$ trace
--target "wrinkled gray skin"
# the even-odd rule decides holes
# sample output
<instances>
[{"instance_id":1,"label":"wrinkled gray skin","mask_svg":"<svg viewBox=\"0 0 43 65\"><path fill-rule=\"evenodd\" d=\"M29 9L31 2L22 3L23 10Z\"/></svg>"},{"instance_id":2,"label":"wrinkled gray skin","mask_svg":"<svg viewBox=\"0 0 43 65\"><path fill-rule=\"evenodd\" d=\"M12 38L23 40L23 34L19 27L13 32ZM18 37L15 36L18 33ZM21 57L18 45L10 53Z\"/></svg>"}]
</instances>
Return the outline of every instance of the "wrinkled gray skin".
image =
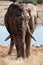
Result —
<instances>
[{"instance_id":1,"label":"wrinkled gray skin","mask_svg":"<svg viewBox=\"0 0 43 65\"><path fill-rule=\"evenodd\" d=\"M17 50L17 57L23 57L24 58L26 54L26 57L28 57L30 53L29 51L29 48L30 48L31 37L35 40L35 38L32 36L32 33L34 32L34 28L35 28L36 23L38 22L36 20L37 19L37 11L36 11L36 15L35 14L34 15L32 14L33 11L32 10L34 8L33 5L31 5L31 8L29 8L30 6L29 4L21 3L20 5L19 3L14 3L17 4L17 8L14 6L14 4L13 5L10 5L5 15L4 21L5 21L5 25L9 33L10 33L10 36L5 39L6 41L7 39L11 38L10 48L8 54L10 55L12 53L13 47L14 46L14 42L16 47L16 50ZM24 51L24 44L26 45L26 50ZM19 7L18 7L19 6ZM33 7L33 8L32 7ZM25 52L26 51L26 52ZM25 54L24 54L25 53Z\"/></svg>"}]
</instances>

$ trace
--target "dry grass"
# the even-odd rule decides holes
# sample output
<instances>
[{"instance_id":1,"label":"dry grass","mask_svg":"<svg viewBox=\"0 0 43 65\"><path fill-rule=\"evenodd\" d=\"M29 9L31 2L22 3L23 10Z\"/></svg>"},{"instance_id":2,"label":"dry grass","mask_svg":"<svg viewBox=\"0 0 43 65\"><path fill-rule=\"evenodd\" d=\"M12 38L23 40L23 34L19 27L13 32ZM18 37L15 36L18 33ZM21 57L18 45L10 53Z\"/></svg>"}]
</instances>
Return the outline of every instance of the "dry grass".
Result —
<instances>
[{"instance_id":1,"label":"dry grass","mask_svg":"<svg viewBox=\"0 0 43 65\"><path fill-rule=\"evenodd\" d=\"M3 58L1 57L0 65L43 65L43 56L41 55L37 56L31 56L27 59L16 60L15 57L5 57Z\"/></svg>"},{"instance_id":2,"label":"dry grass","mask_svg":"<svg viewBox=\"0 0 43 65\"><path fill-rule=\"evenodd\" d=\"M15 51L14 53L13 51L13 55L9 56L5 56L5 57L0 55L0 65L43 65L43 47L31 47L30 50L31 56L30 54L29 58L21 59L23 58L15 59L16 56L15 55L16 51L17 50L12 50ZM4 49L5 50L9 51L7 49L9 48L7 47L3 46L5 47L1 46L0 49L0 51ZM3 52L5 51L1 51ZM6 54L6 51L5 52ZM1 53L2 52L0 52L0 53ZM3 53L2 54L3 56Z\"/></svg>"},{"instance_id":3,"label":"dry grass","mask_svg":"<svg viewBox=\"0 0 43 65\"><path fill-rule=\"evenodd\" d=\"M5 61L0 57L0 65L7 65Z\"/></svg>"}]
</instances>

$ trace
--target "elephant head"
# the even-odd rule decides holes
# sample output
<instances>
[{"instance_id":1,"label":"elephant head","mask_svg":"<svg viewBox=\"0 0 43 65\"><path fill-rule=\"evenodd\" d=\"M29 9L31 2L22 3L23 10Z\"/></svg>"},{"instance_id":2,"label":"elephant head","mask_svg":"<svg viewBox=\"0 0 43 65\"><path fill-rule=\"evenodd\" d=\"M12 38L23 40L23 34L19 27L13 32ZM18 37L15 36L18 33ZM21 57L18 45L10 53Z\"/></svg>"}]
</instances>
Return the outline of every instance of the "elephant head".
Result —
<instances>
[{"instance_id":1,"label":"elephant head","mask_svg":"<svg viewBox=\"0 0 43 65\"><path fill-rule=\"evenodd\" d=\"M31 19L32 17L30 8L27 8L27 4L20 3L22 4L17 3L15 3L23 9L23 13L21 15L24 21L25 19L27 21L25 25L27 24L27 28L29 32L30 37L31 37L36 41L34 37L32 35L30 27L31 29L33 26L33 23ZM6 41L7 40L12 36L9 35L5 40ZM10 8L12 4L9 6L9 12L10 10L11 9L13 8ZM12 11L13 11L13 10L12 9ZM16 13L15 12L15 14L16 14ZM30 22L30 20L31 20L31 21ZM30 23L31 23L31 24L30 25ZM28 26L28 24L29 24L29 25ZM32 27L31 27L31 26L32 26Z\"/></svg>"}]
</instances>

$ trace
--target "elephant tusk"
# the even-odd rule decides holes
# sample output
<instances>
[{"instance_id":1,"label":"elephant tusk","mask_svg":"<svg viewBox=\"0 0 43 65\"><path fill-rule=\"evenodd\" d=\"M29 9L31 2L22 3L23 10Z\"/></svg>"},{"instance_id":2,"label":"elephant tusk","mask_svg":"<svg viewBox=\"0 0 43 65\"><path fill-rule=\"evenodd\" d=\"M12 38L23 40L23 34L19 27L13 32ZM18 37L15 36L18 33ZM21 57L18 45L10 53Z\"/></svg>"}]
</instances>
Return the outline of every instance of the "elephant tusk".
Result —
<instances>
[{"instance_id":1,"label":"elephant tusk","mask_svg":"<svg viewBox=\"0 0 43 65\"><path fill-rule=\"evenodd\" d=\"M33 36L30 30L29 25L27 27L30 37L32 37L35 42L36 40ZM10 38L11 38L10 34L5 40L6 41Z\"/></svg>"},{"instance_id":2,"label":"elephant tusk","mask_svg":"<svg viewBox=\"0 0 43 65\"><path fill-rule=\"evenodd\" d=\"M10 34L5 40L6 41L10 38L11 38Z\"/></svg>"},{"instance_id":3,"label":"elephant tusk","mask_svg":"<svg viewBox=\"0 0 43 65\"><path fill-rule=\"evenodd\" d=\"M35 42L36 40L30 32L29 33L31 37L32 37Z\"/></svg>"},{"instance_id":4,"label":"elephant tusk","mask_svg":"<svg viewBox=\"0 0 43 65\"><path fill-rule=\"evenodd\" d=\"M36 41L36 40L33 36L30 30L29 25L27 25L27 27L30 37L33 38L34 41Z\"/></svg>"}]
</instances>

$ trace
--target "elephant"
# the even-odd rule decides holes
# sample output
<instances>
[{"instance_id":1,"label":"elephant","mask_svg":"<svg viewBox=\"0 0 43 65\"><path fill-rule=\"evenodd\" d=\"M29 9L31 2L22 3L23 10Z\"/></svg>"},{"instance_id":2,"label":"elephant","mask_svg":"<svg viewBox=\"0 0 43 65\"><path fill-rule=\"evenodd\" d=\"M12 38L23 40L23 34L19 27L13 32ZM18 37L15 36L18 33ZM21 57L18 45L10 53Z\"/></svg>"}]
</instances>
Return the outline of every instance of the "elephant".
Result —
<instances>
[{"instance_id":1,"label":"elephant","mask_svg":"<svg viewBox=\"0 0 43 65\"><path fill-rule=\"evenodd\" d=\"M12 53L12 50L15 43L16 49L17 50L17 58L19 58L19 57L23 57L24 59L25 55L26 55L27 58L29 54L29 47L30 47L30 44L29 43L30 43L30 38L33 38L36 41L35 38L32 35L31 31L30 31L29 20L30 20L30 17L31 15L30 14L31 12L30 12L30 9L28 9L25 7L25 4L22 3L21 4L11 4L8 8L7 12L6 13L4 18L5 25L10 35L10 38L11 38L10 48L9 49L8 55L10 55ZM26 54L24 50L24 45L26 45ZM9 37L9 36L8 36ZM25 54L24 53L25 53Z\"/></svg>"},{"instance_id":2,"label":"elephant","mask_svg":"<svg viewBox=\"0 0 43 65\"><path fill-rule=\"evenodd\" d=\"M37 7L31 4L22 3L16 2L14 3L9 6L4 18L4 26L5 24L7 31L8 29L8 31L10 35L4 40L7 41L10 37L11 39L11 41L9 50L8 54L9 56L12 52L14 44L15 44L17 52L17 58L22 57L24 58L25 56L28 57L29 57L30 53L30 46L31 38L33 38L36 42L36 39L32 36L34 35L32 35L34 31L37 24L38 13L37 8ZM24 50L25 46L24 48L24 44L26 47L25 52Z\"/></svg>"}]
</instances>

